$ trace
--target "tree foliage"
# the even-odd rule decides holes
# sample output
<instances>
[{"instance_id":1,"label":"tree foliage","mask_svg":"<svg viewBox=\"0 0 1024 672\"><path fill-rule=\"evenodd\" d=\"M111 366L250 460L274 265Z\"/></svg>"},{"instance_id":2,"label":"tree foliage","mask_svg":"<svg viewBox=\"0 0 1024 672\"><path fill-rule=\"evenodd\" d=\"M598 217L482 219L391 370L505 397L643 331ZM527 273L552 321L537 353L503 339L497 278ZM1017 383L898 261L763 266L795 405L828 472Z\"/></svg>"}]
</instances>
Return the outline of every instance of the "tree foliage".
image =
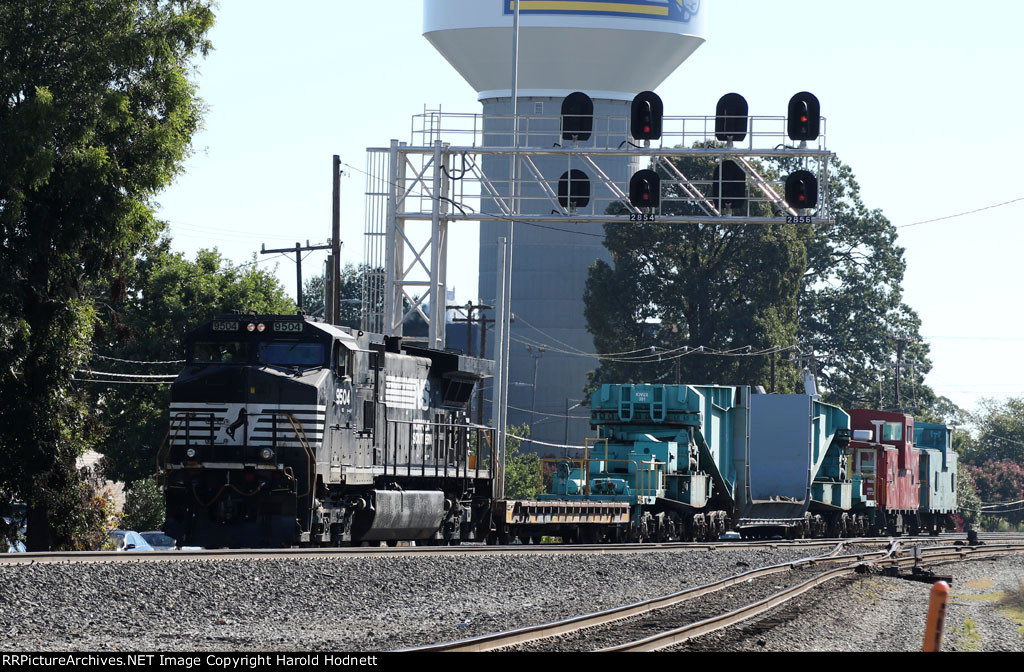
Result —
<instances>
[{"instance_id":1,"label":"tree foliage","mask_svg":"<svg viewBox=\"0 0 1024 672\"><path fill-rule=\"evenodd\" d=\"M90 2L6 0L0 6L0 264L8 278L0 290L0 475L0 488L10 497L28 502L28 546L31 551L73 545L74 532L68 528L82 504L74 457L97 438L88 424L81 390L72 379L86 359L94 318L88 288L110 285L116 294L118 274L159 227L153 215L153 198L179 171L202 111L190 77L193 58L208 51L206 35L214 20L209 0L94 0Z\"/></svg>"},{"instance_id":2,"label":"tree foliage","mask_svg":"<svg viewBox=\"0 0 1024 672\"><path fill-rule=\"evenodd\" d=\"M545 491L541 476L539 455L533 452L520 453L522 439L530 437L530 430L527 424L508 427L505 452L505 496L509 499L534 500Z\"/></svg>"},{"instance_id":3,"label":"tree foliage","mask_svg":"<svg viewBox=\"0 0 1024 672\"><path fill-rule=\"evenodd\" d=\"M801 224L665 224L658 221L626 224L605 224L605 245L611 254L611 265L599 260L591 268L584 297L587 323L599 353L636 353L605 358L590 377L588 391L603 383L679 381L769 385L770 357L717 357L694 354L682 355L682 347L724 350L747 346L759 349L797 345L797 299L806 265L808 226ZM669 200L683 196L678 185L664 189L662 211L666 215L704 214L691 203ZM713 158L672 158L680 173L710 177L715 168ZM787 391L796 386L798 374L794 367L778 367L777 389ZM751 215L768 215L767 204L754 204ZM610 214L622 213L621 206L612 206ZM662 167L663 180L669 178Z\"/></svg>"},{"instance_id":4,"label":"tree foliage","mask_svg":"<svg viewBox=\"0 0 1024 672\"><path fill-rule=\"evenodd\" d=\"M961 454L966 461L977 466L981 466L994 461L1010 461L1024 465L1024 397L1003 400L983 399L979 410L970 417L976 433L961 449Z\"/></svg>"},{"instance_id":5,"label":"tree foliage","mask_svg":"<svg viewBox=\"0 0 1024 672\"><path fill-rule=\"evenodd\" d=\"M607 224L605 244L613 256L611 265L598 260L590 271L585 298L587 323L599 353L634 353L606 357L591 377L588 390L604 382L686 382L769 385L769 357L680 355L680 346L732 349L790 348L814 357L821 390L827 400L845 407L892 407L898 341L904 340L901 374L901 407L941 420L963 415L948 399L939 399L923 380L931 365L916 313L902 301L903 249L896 244L897 230L880 211L866 208L851 168L834 159L830 166L831 220L816 219L812 224L671 224L653 223ZM776 391L796 391L800 372L782 352L778 355ZM673 159L681 174L705 180L713 174L712 158ZM766 178L789 174L798 167L794 159L757 166ZM693 204L668 201L663 197L664 214L701 214ZM751 215L772 215L767 203L753 204ZM668 199L681 196L669 190Z\"/></svg>"},{"instance_id":6,"label":"tree foliage","mask_svg":"<svg viewBox=\"0 0 1024 672\"><path fill-rule=\"evenodd\" d=\"M360 328L361 316L360 312L362 297L363 278L365 271L365 266L348 263L341 269L339 291L339 324L356 329ZM303 295L304 311L310 315L324 317L325 279L324 275L313 275L304 282Z\"/></svg>"},{"instance_id":7,"label":"tree foliage","mask_svg":"<svg viewBox=\"0 0 1024 672\"><path fill-rule=\"evenodd\" d=\"M899 338L906 341L902 362L911 365L901 368L901 405L908 410L921 411L933 407L937 396L922 380L931 367L929 348L920 335L920 320L915 311L902 302L902 284L905 268L904 249L896 244L897 230L879 209L871 210L863 202L852 168L835 159L831 164L829 183L833 221L816 220L807 247L807 266L799 298L801 349L820 355L819 379L826 398L845 407L891 407L894 403L895 369Z\"/></svg>"},{"instance_id":8,"label":"tree foliage","mask_svg":"<svg viewBox=\"0 0 1024 672\"><path fill-rule=\"evenodd\" d=\"M121 524L124 529L145 531L161 529L165 521L166 509L163 494L158 487L154 478L146 478L131 483L126 493Z\"/></svg>"},{"instance_id":9,"label":"tree foliage","mask_svg":"<svg viewBox=\"0 0 1024 672\"><path fill-rule=\"evenodd\" d=\"M170 240L164 239L146 248L127 278L121 303L105 306L106 318L95 340L95 353L112 359L92 359L92 369L125 373L178 373L181 363L144 367L116 361L172 362L184 358L184 337L191 330L219 314L236 310L247 312L287 314L294 313L295 306L273 273L254 264L235 266L223 259L217 250L200 250L193 261L170 250ZM98 422L107 428L107 435L97 449L105 455L102 465L105 474L113 480L129 483L154 475L156 467L156 456L169 428L169 387L144 384L94 384L90 387L98 400Z\"/></svg>"}]
</instances>

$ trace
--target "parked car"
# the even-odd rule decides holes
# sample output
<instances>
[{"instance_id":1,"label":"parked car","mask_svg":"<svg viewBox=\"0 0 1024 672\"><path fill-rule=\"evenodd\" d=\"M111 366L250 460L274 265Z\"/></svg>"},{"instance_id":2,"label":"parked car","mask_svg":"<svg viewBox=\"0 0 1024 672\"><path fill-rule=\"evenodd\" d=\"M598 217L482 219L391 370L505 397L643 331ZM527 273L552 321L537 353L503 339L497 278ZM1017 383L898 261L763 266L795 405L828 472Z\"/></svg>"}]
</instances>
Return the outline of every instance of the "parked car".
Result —
<instances>
[{"instance_id":1,"label":"parked car","mask_svg":"<svg viewBox=\"0 0 1024 672\"><path fill-rule=\"evenodd\" d=\"M143 538L155 551L165 551L176 550L176 543L175 539L160 531L148 531L140 533Z\"/></svg>"},{"instance_id":2,"label":"parked car","mask_svg":"<svg viewBox=\"0 0 1024 672\"><path fill-rule=\"evenodd\" d=\"M198 551L203 550L202 547L194 546L178 546L177 541L168 535L160 531L141 532L141 536L152 546L154 550L161 551L169 550Z\"/></svg>"},{"instance_id":3,"label":"parked car","mask_svg":"<svg viewBox=\"0 0 1024 672\"><path fill-rule=\"evenodd\" d=\"M108 533L110 538L116 545L115 551L134 551L138 552L145 551L153 551L154 549L137 531L112 530Z\"/></svg>"}]
</instances>

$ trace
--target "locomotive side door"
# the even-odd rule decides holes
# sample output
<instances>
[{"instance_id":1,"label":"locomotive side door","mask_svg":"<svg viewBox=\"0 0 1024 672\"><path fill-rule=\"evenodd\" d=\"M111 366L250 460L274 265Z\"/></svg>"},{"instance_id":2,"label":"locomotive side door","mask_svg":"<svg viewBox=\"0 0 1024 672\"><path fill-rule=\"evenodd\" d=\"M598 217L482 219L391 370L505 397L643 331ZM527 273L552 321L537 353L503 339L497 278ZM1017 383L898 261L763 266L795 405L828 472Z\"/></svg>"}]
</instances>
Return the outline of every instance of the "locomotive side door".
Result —
<instances>
[{"instance_id":1,"label":"locomotive side door","mask_svg":"<svg viewBox=\"0 0 1024 672\"><path fill-rule=\"evenodd\" d=\"M343 457L347 451L346 443L350 441L352 417L353 387L352 381L353 353L342 344L336 342L332 358L333 398L331 402L332 416L329 423L331 430L330 456L332 475L336 470L340 478L340 469L343 463Z\"/></svg>"}]
</instances>

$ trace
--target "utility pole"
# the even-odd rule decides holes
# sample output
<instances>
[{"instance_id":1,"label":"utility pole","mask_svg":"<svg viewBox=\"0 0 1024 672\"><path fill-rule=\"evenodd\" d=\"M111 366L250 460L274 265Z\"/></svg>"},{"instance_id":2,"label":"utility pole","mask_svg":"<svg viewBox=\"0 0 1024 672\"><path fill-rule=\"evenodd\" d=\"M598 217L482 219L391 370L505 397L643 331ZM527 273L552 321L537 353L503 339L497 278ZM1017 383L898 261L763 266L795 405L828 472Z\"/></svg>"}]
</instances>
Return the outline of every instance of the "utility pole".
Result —
<instances>
[{"instance_id":1,"label":"utility pole","mask_svg":"<svg viewBox=\"0 0 1024 672\"><path fill-rule=\"evenodd\" d=\"M901 369L904 365L903 361L903 352L908 339L902 337L897 339L897 359L895 377L895 409L901 413L903 409L900 394L900 375Z\"/></svg>"},{"instance_id":2,"label":"utility pole","mask_svg":"<svg viewBox=\"0 0 1024 672\"><path fill-rule=\"evenodd\" d=\"M332 191L332 233L330 243L331 254L330 285L328 289L329 301L325 307L325 320L328 324L337 325L340 321L339 309L340 275L340 178L342 174L339 155L333 155Z\"/></svg>"},{"instance_id":3,"label":"utility pole","mask_svg":"<svg viewBox=\"0 0 1024 672\"><path fill-rule=\"evenodd\" d=\"M302 258L301 253L305 251L325 250L331 249L331 245L326 245L310 246L308 239L304 248L300 243L296 242L294 249L290 248L267 250L264 243L261 247L261 254L284 253L286 254L294 251L296 256L297 278L297 304L298 310L301 314L303 307L302 284Z\"/></svg>"},{"instance_id":4,"label":"utility pole","mask_svg":"<svg viewBox=\"0 0 1024 672\"><path fill-rule=\"evenodd\" d=\"M530 430L530 436L533 437L533 430L535 421L536 409L537 383L538 377L539 359L543 356L546 351L546 346L539 346L535 352L533 346L527 345L525 347L527 351L534 359L534 368L533 385L531 407Z\"/></svg>"}]
</instances>

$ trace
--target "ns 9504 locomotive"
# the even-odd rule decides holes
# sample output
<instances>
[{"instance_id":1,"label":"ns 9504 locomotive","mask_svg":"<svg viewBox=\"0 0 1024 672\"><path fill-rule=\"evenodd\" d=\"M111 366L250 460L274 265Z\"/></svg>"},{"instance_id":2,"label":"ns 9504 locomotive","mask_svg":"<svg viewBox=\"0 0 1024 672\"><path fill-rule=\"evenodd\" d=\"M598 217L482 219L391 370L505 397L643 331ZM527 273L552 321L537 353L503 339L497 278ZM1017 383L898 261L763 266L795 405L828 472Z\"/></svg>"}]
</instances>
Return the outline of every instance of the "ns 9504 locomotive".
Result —
<instances>
[{"instance_id":1,"label":"ns 9504 locomotive","mask_svg":"<svg viewBox=\"0 0 1024 672\"><path fill-rule=\"evenodd\" d=\"M274 547L292 545L333 545L417 540L421 543L455 543L485 536L491 517L490 430L470 423L467 406L476 383L490 375L493 362L414 346L393 338L328 325L299 315L230 315L206 323L186 336L187 364L171 387L171 418L169 435L157 458L167 505L166 532L184 544L211 547Z\"/></svg>"}]
</instances>

